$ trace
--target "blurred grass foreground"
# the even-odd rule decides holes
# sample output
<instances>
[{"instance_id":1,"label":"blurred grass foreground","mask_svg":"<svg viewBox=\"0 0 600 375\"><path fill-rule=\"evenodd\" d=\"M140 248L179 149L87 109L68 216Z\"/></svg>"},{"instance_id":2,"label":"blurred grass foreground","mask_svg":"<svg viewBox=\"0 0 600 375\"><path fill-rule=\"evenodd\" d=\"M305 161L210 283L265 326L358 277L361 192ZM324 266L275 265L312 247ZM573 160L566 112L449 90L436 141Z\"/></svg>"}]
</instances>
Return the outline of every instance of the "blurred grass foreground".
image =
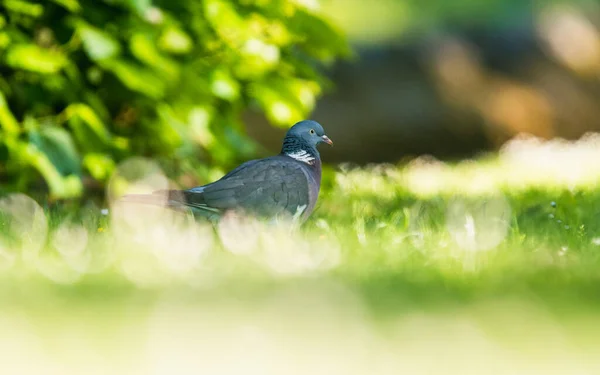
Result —
<instances>
[{"instance_id":1,"label":"blurred grass foreground","mask_svg":"<svg viewBox=\"0 0 600 375\"><path fill-rule=\"evenodd\" d=\"M106 210L90 208L75 216L56 211L45 212L36 202L21 193L0 199L2 217L0 313L0 367L3 374L393 374L594 374L600 371L599 315L600 223L598 219L600 137L589 136L577 142L518 139L505 146L498 156L452 164L422 158L402 168L388 165L359 168L345 167L327 176L325 189L314 217L301 229L237 219L223 220L216 229L155 208L110 206ZM109 186L130 190L149 190L169 183L153 161L137 158L118 166Z\"/></svg>"}]
</instances>

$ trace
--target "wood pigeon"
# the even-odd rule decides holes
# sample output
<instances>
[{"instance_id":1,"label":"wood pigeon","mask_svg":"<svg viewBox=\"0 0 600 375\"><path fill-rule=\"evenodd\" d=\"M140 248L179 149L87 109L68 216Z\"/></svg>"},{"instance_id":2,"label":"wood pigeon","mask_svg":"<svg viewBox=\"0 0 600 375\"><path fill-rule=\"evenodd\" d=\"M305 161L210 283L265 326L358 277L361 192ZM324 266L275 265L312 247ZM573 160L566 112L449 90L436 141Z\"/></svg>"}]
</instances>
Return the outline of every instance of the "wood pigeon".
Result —
<instances>
[{"instance_id":1,"label":"wood pigeon","mask_svg":"<svg viewBox=\"0 0 600 375\"><path fill-rule=\"evenodd\" d=\"M242 164L216 181L203 186L196 187L186 190L162 190L149 194L133 194L122 197L122 202L131 202L163 205L175 209L190 209L195 216L205 217L212 220L217 220L226 212L239 212L262 218L273 219L285 214L301 223L307 219L315 207L320 188L322 171L320 155L316 147L321 143L334 144L325 134L323 128L317 121L305 120L297 123L289 129L285 136L280 154L262 159L252 160Z\"/></svg>"}]
</instances>

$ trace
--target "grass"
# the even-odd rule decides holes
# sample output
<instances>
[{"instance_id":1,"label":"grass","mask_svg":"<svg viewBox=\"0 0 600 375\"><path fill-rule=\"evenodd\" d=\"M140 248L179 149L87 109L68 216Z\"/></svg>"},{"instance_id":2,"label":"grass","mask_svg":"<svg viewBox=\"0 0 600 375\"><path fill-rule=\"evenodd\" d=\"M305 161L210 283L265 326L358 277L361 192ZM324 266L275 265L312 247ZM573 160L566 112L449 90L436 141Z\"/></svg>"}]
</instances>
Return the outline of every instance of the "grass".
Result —
<instances>
[{"instance_id":1,"label":"grass","mask_svg":"<svg viewBox=\"0 0 600 375\"><path fill-rule=\"evenodd\" d=\"M600 175L598 138L589 137L575 143L517 140L496 155L450 165L422 158L405 166L342 167L327 172L319 205L311 220L299 230L250 222L226 221L217 230L153 209L120 210L114 206L107 217L97 209L86 209L71 217L63 211L44 211L25 197L2 202L4 243L0 250L0 332L3 374L189 374L203 373L312 374L591 374L599 371L600 253Z\"/></svg>"}]
</instances>

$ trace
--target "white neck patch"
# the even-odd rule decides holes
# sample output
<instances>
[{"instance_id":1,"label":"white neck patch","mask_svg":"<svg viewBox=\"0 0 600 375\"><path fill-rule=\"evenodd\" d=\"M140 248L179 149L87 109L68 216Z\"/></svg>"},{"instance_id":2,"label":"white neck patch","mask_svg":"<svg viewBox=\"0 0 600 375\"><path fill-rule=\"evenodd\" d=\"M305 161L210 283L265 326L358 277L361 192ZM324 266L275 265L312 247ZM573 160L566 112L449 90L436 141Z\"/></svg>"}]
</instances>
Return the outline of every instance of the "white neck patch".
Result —
<instances>
[{"instance_id":1,"label":"white neck patch","mask_svg":"<svg viewBox=\"0 0 600 375\"><path fill-rule=\"evenodd\" d=\"M301 162L303 162L307 164L312 165L315 159L313 156L304 150L300 150L295 152L285 154L292 158Z\"/></svg>"}]
</instances>

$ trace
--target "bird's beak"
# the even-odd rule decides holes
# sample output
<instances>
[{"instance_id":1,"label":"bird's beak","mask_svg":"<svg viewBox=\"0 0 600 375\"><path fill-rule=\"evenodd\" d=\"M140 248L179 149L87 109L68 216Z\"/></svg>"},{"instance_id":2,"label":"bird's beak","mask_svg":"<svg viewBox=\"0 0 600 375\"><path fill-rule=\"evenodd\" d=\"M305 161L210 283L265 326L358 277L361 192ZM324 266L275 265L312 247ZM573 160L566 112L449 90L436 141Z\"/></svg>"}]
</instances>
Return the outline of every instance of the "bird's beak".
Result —
<instances>
[{"instance_id":1,"label":"bird's beak","mask_svg":"<svg viewBox=\"0 0 600 375\"><path fill-rule=\"evenodd\" d=\"M333 144L332 140L325 135L324 135L321 137L324 142L332 146Z\"/></svg>"}]
</instances>

